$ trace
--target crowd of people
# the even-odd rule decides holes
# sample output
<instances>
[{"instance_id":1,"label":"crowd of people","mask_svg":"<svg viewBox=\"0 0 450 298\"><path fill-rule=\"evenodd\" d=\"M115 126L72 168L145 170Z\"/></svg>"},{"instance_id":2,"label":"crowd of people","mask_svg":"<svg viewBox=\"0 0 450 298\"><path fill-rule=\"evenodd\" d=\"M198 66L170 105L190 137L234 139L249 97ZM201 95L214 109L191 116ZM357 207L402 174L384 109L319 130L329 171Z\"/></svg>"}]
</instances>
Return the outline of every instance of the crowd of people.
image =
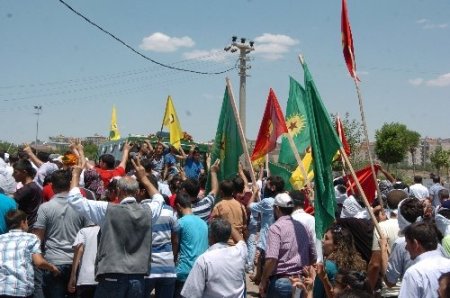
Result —
<instances>
[{"instance_id":1,"label":"crowd of people","mask_svg":"<svg viewBox=\"0 0 450 298\"><path fill-rule=\"evenodd\" d=\"M121 161L110 154L100 155L97 162L86 160L81 142L75 141L64 155L36 152L29 146L24 146L15 157L0 152L0 297L197 297L245 297L248 293L247 277L258 286L260 297L450 297L450 207L449 190L442 185L439 176L432 175L433 185L427 189L422 183L422 177L415 175L413 184L409 186L382 170L387 180L379 180L379 192L371 207L367 207L359 195L348 190L344 178L335 178L336 220L322 236L315 233L314 200L320 200L309 187L299 190L286 191L287 184L281 177L267 175L263 168L258 169L256 181L252 181L247 170L240 164L236 177L219 181L220 159L211 163L204 160L194 144L187 153L162 143L123 144ZM377 232L369 216L369 208L376 215L381 233Z\"/></svg>"}]
</instances>

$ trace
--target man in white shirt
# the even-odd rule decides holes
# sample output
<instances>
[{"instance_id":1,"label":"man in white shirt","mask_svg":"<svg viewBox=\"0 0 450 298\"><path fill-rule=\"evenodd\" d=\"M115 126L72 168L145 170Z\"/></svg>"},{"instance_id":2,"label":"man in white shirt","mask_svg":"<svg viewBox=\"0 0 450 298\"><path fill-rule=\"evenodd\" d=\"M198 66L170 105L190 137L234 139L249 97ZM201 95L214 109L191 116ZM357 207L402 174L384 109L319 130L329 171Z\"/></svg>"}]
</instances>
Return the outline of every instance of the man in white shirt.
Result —
<instances>
[{"instance_id":1,"label":"man in white shirt","mask_svg":"<svg viewBox=\"0 0 450 298\"><path fill-rule=\"evenodd\" d=\"M188 277L181 292L181 296L192 298L206 297L210 298L235 297L244 297L245 289L245 263L247 255L247 248L245 242L240 234L232 228L230 223L224 219L220 218L216 218L210 223L209 232L209 240L212 245L206 252L199 256L190 272ZM235 246L231 246L226 243L231 236L234 240L238 241Z\"/></svg>"},{"instance_id":2,"label":"man in white shirt","mask_svg":"<svg viewBox=\"0 0 450 298\"><path fill-rule=\"evenodd\" d=\"M418 198L420 200L422 200L429 199L430 195L429 194L428 188L423 185L422 182L422 177L417 175L415 176L414 177L414 184L410 186L410 190L409 191L411 196Z\"/></svg>"},{"instance_id":3,"label":"man in white shirt","mask_svg":"<svg viewBox=\"0 0 450 298\"><path fill-rule=\"evenodd\" d=\"M406 248L412 258L415 262L405 273L400 291L399 298L420 297L436 297L437 291L439 287L438 279L442 274L450 271L450 260L442 256L438 249L438 240L435 227L428 223L424 222L416 222L405 228Z\"/></svg>"}]
</instances>

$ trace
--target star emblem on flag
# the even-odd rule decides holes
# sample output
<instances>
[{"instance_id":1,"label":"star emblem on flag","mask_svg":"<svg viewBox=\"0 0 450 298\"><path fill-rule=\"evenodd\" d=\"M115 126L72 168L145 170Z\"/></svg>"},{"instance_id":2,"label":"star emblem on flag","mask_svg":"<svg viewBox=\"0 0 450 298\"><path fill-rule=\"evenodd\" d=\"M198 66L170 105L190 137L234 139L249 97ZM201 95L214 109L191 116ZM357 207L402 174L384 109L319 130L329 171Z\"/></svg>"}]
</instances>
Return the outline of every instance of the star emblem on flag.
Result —
<instances>
[{"instance_id":1,"label":"star emblem on flag","mask_svg":"<svg viewBox=\"0 0 450 298\"><path fill-rule=\"evenodd\" d=\"M291 115L286 121L286 125L292 137L294 137L298 135L305 127L305 119L303 115L297 114L293 114L295 115Z\"/></svg>"}]
</instances>

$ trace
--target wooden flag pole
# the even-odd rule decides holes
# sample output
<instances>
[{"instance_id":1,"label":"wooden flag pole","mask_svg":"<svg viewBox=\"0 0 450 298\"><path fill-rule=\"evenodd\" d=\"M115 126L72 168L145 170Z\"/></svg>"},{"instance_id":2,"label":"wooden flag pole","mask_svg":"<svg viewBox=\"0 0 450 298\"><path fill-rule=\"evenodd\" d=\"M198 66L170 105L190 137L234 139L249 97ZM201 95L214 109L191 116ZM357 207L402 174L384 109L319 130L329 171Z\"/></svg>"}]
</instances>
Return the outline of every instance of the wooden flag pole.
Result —
<instances>
[{"instance_id":1,"label":"wooden flag pole","mask_svg":"<svg viewBox=\"0 0 450 298\"><path fill-rule=\"evenodd\" d=\"M256 179L253 167L251 161L248 149L246 140L240 119L235 102L231 84L231 82L227 76L226 78L227 90L229 97L230 102L232 107L235 118L237 123L240 140L244 151L244 154L247 165L249 165L251 178L252 179L252 183L255 187L256 183Z\"/></svg>"},{"instance_id":2,"label":"wooden flag pole","mask_svg":"<svg viewBox=\"0 0 450 298\"><path fill-rule=\"evenodd\" d=\"M378 200L383 210L384 208L383 202L376 175L372 155L370 151L370 146L367 127L364 110L363 104L363 100L358 81L355 75L353 78L355 85L359 102L359 105L361 117L363 125L363 128L365 136L365 141L367 149L368 156L372 174L375 184L376 187Z\"/></svg>"},{"instance_id":3,"label":"wooden flag pole","mask_svg":"<svg viewBox=\"0 0 450 298\"><path fill-rule=\"evenodd\" d=\"M267 153L265 157L265 165L267 176L268 177L270 176L269 161L269 154Z\"/></svg>"},{"instance_id":4,"label":"wooden flag pole","mask_svg":"<svg viewBox=\"0 0 450 298\"><path fill-rule=\"evenodd\" d=\"M305 169L301 158L298 151L297 147L296 147L291 134L288 132L286 134L289 141L290 146L293 152L299 167L304 177L305 185L307 185L310 189L311 187L310 182L308 178L308 175L306 169Z\"/></svg>"},{"instance_id":5,"label":"wooden flag pole","mask_svg":"<svg viewBox=\"0 0 450 298\"><path fill-rule=\"evenodd\" d=\"M358 190L368 211L371 218L377 231L380 236L383 235L381 229L375 216L370 205L362 188L357 177L345 151L343 147L340 147L339 151L343 157L349 169L354 180Z\"/></svg>"}]
</instances>

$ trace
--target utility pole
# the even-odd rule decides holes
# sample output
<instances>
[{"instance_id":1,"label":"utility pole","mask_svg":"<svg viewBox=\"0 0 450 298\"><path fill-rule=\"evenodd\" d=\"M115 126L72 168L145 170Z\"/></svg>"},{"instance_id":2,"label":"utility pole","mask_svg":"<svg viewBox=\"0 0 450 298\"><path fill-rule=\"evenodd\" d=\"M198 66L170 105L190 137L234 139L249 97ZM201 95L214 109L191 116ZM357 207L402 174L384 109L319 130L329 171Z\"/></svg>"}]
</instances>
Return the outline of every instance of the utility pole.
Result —
<instances>
[{"instance_id":1,"label":"utility pole","mask_svg":"<svg viewBox=\"0 0 450 298\"><path fill-rule=\"evenodd\" d=\"M38 152L38 141L39 123L39 117L42 112L42 106L38 105L40 106L34 106L34 114L37 115L36 128L35 145L36 155Z\"/></svg>"},{"instance_id":2,"label":"utility pole","mask_svg":"<svg viewBox=\"0 0 450 298\"><path fill-rule=\"evenodd\" d=\"M225 51L233 53L239 50L240 53L239 58L240 65L239 66L240 85L239 96L239 114L243 130L245 136L246 132L246 80L247 74L247 70L252 67L246 63L251 59L246 55L254 50L254 42L250 41L246 44L246 38L240 38L240 42L238 42L238 37L233 35L232 39L232 43L224 48Z\"/></svg>"}]
</instances>

